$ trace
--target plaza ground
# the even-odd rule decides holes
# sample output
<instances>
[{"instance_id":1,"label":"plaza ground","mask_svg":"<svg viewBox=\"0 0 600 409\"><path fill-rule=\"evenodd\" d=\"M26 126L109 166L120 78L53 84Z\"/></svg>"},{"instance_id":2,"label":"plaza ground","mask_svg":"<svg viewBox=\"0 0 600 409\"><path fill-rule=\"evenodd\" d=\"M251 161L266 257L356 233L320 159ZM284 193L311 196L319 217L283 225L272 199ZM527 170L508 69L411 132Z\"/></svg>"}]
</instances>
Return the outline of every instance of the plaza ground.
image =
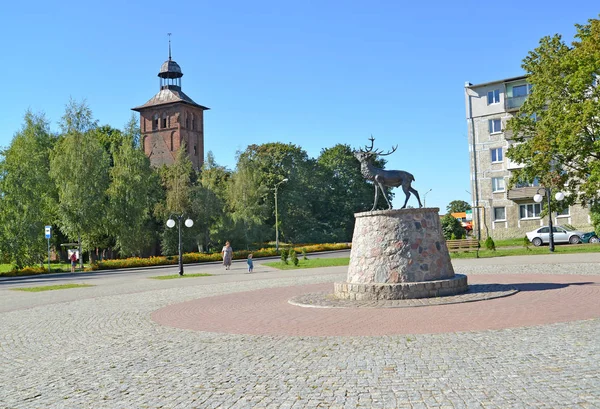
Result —
<instances>
[{"instance_id":1,"label":"plaza ground","mask_svg":"<svg viewBox=\"0 0 600 409\"><path fill-rule=\"evenodd\" d=\"M378 309L326 309L304 308L287 304L287 298L304 292L325 291L336 281L344 281L346 267L280 271L255 263L255 272L247 275L245 262L236 262L228 272L218 265L186 266L186 273L213 272L214 276L171 280L151 280L151 276L174 273L177 267L132 271L0 280L0 408L454 408L599 408L600 400L600 255L592 253L452 260L456 272L469 275L469 283L511 283L521 290L515 295L499 299L452 305ZM12 288L61 283L86 283L94 287L36 293L12 292Z\"/></svg>"}]
</instances>

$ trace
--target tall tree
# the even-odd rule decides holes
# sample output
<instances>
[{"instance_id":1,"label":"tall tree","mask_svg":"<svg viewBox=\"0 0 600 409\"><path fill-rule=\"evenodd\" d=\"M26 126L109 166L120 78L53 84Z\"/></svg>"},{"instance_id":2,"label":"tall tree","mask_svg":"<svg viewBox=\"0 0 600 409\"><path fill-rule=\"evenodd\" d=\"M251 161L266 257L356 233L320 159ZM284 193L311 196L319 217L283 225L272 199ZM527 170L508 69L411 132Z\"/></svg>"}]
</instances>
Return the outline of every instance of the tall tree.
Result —
<instances>
[{"instance_id":1,"label":"tall tree","mask_svg":"<svg viewBox=\"0 0 600 409\"><path fill-rule=\"evenodd\" d=\"M262 241L266 238L265 223L269 216L269 208L264 199L268 192L268 187L259 183L259 177L253 168L240 164L232 176L228 185L228 206L230 210L230 215L245 243L247 247L252 243Z\"/></svg>"},{"instance_id":2,"label":"tall tree","mask_svg":"<svg viewBox=\"0 0 600 409\"><path fill-rule=\"evenodd\" d=\"M50 152L56 140L50 132L48 123L43 114L37 114L27 111L25 115L22 129L16 134L9 147L0 153L0 250L15 267L19 268L41 262L45 257L47 250L47 243L43 233L45 225L53 224L56 214L56 206L57 196L56 187L48 175L50 166Z\"/></svg>"},{"instance_id":3,"label":"tall tree","mask_svg":"<svg viewBox=\"0 0 600 409\"><path fill-rule=\"evenodd\" d=\"M449 213L466 212L467 210L471 210L471 206L468 202L461 200L453 200L448 204L446 208L446 212Z\"/></svg>"},{"instance_id":4,"label":"tall tree","mask_svg":"<svg viewBox=\"0 0 600 409\"><path fill-rule=\"evenodd\" d=\"M60 123L62 134L51 155L50 168L50 175L57 186L59 199L57 220L61 229L71 240L75 241L81 238L84 249L90 249L96 246L96 238L105 235L107 227L105 216L108 202L107 191L109 184L109 173L110 159L108 154L98 139L96 134L97 124L94 120L90 109L85 102L77 102L71 99L66 107L66 111Z\"/></svg>"},{"instance_id":5,"label":"tall tree","mask_svg":"<svg viewBox=\"0 0 600 409\"><path fill-rule=\"evenodd\" d=\"M266 222L274 228L271 237L275 237L274 231L275 223L274 188L278 183L287 178L289 182L278 185L278 207L279 231L284 239L290 242L306 242L315 240L315 230L317 223L312 209L315 178L313 176L316 162L309 160L306 152L296 145L279 143L268 143L261 145L251 145L238 156L238 168L250 168L254 170L257 183L266 187L264 200L271 209L271 215Z\"/></svg>"},{"instance_id":6,"label":"tall tree","mask_svg":"<svg viewBox=\"0 0 600 409\"><path fill-rule=\"evenodd\" d=\"M559 34L541 39L537 48L529 52L522 65L528 76L528 81L532 86L531 92L518 114L508 122L507 129L513 133L513 138L519 143L509 148L507 155L514 161L525 165L514 173L510 184L520 181L532 181L537 177L545 187L565 189L573 194L567 195L566 202L570 204L579 200L584 203L598 202L600 189L600 96L598 82L600 75L600 20L592 19L585 25L576 25L577 33L571 46L566 45Z\"/></svg>"},{"instance_id":7,"label":"tall tree","mask_svg":"<svg viewBox=\"0 0 600 409\"><path fill-rule=\"evenodd\" d=\"M318 159L318 163L323 169L321 186L325 188L319 193L318 198L319 209L317 213L323 228L323 239L329 241L351 241L354 227L354 213L370 209L373 203L373 185L367 182L360 172L360 165L349 145L339 144L331 148L323 149Z\"/></svg>"},{"instance_id":8,"label":"tall tree","mask_svg":"<svg viewBox=\"0 0 600 409\"><path fill-rule=\"evenodd\" d=\"M194 210L197 214L199 233L198 239L200 246L204 249L214 248L222 245L228 240L232 241L234 247L237 247L237 237L234 237L235 225L230 215L229 196L229 186L232 176L232 172L225 167L218 164L215 159L213 153L209 151L201 171L199 184L193 193L193 206Z\"/></svg>"},{"instance_id":9,"label":"tall tree","mask_svg":"<svg viewBox=\"0 0 600 409\"><path fill-rule=\"evenodd\" d=\"M136 148L134 140L126 136L122 142L114 147L113 157L114 165L110 170L111 182L108 191L109 202L108 213L111 234L115 239L117 248L124 256L139 255L152 244L154 238L151 229L151 219L153 210L159 195L160 186L158 174L150 168L150 162L143 152Z\"/></svg>"},{"instance_id":10,"label":"tall tree","mask_svg":"<svg viewBox=\"0 0 600 409\"><path fill-rule=\"evenodd\" d=\"M174 217L183 215L189 217L191 209L191 194L193 171L192 164L187 155L185 144L182 144L176 154L175 162L169 166L163 166L159 171L162 183L165 193L165 201L158 204L155 209L155 213L157 218L162 221L163 230L161 240L161 244L164 252L168 254L176 254L178 249L178 227L170 229L163 223L170 217ZM188 228L182 225L182 239L185 243L184 247L189 249L193 236Z\"/></svg>"}]
</instances>

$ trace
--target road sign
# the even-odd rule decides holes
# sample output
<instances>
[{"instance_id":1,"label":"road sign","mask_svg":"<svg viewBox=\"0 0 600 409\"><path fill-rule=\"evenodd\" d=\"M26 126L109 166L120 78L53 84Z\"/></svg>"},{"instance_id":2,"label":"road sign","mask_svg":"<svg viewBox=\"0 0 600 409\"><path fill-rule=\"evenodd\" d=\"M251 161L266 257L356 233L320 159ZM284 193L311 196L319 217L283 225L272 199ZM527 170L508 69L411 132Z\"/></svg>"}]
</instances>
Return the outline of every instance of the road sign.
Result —
<instances>
[{"instance_id":1,"label":"road sign","mask_svg":"<svg viewBox=\"0 0 600 409\"><path fill-rule=\"evenodd\" d=\"M50 239L51 237L51 226L45 226L45 237L46 239Z\"/></svg>"},{"instance_id":2,"label":"road sign","mask_svg":"<svg viewBox=\"0 0 600 409\"><path fill-rule=\"evenodd\" d=\"M473 220L472 211L473 210L466 210L466 221L471 221Z\"/></svg>"}]
</instances>

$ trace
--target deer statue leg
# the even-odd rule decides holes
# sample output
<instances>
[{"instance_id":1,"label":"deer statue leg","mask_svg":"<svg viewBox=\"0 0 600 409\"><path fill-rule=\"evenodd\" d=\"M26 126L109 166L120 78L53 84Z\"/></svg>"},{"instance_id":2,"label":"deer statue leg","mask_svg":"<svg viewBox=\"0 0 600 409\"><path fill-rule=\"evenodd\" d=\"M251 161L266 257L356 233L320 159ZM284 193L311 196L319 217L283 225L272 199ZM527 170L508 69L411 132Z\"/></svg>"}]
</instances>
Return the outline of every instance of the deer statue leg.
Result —
<instances>
[{"instance_id":1,"label":"deer statue leg","mask_svg":"<svg viewBox=\"0 0 600 409\"><path fill-rule=\"evenodd\" d=\"M410 186L408 184L404 184L403 182L402 186L403 192L404 192L406 197L405 200L404 204L402 207L402 209L406 208L406 206L411 194L409 188L410 190Z\"/></svg>"},{"instance_id":2,"label":"deer statue leg","mask_svg":"<svg viewBox=\"0 0 600 409\"><path fill-rule=\"evenodd\" d=\"M382 193L384 198L386 201L388 205L388 209L391 209L392 207L387 197L387 193L386 188L383 177L379 175L376 175L374 179L374 183L376 186L376 191L378 186Z\"/></svg>"},{"instance_id":3,"label":"deer statue leg","mask_svg":"<svg viewBox=\"0 0 600 409\"><path fill-rule=\"evenodd\" d=\"M375 191L374 202L373 206L371 210L372 211L374 211L376 207L378 198L378 185L376 181L373 182L373 183Z\"/></svg>"},{"instance_id":4,"label":"deer statue leg","mask_svg":"<svg viewBox=\"0 0 600 409\"><path fill-rule=\"evenodd\" d=\"M382 183L379 183L379 186L384 197L388 205L388 209L392 209L392 206L387 197L387 190L386 186Z\"/></svg>"},{"instance_id":5,"label":"deer statue leg","mask_svg":"<svg viewBox=\"0 0 600 409\"><path fill-rule=\"evenodd\" d=\"M420 198L418 193L414 188L410 187L409 190L411 192L417 197L419 203L419 207L421 208L424 206L421 203Z\"/></svg>"}]
</instances>

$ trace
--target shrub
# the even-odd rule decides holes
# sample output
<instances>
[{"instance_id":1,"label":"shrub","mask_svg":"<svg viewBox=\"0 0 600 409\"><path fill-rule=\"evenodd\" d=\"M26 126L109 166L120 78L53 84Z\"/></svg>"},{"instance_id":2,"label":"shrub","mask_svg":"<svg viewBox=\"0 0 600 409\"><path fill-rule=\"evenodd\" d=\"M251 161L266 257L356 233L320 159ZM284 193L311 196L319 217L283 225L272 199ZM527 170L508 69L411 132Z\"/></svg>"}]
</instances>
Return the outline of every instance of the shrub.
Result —
<instances>
[{"instance_id":1,"label":"shrub","mask_svg":"<svg viewBox=\"0 0 600 409\"><path fill-rule=\"evenodd\" d=\"M462 237L465 231L460 222L456 219L449 213L441 218L441 227L444 238L447 240L451 239L453 234L457 238Z\"/></svg>"},{"instance_id":2,"label":"shrub","mask_svg":"<svg viewBox=\"0 0 600 409\"><path fill-rule=\"evenodd\" d=\"M306 249L304 248L302 248L302 254L303 260L308 260L306 253Z\"/></svg>"},{"instance_id":3,"label":"shrub","mask_svg":"<svg viewBox=\"0 0 600 409\"><path fill-rule=\"evenodd\" d=\"M288 251L286 248L282 248L280 251L281 255L281 259L282 263L287 264L288 264Z\"/></svg>"},{"instance_id":4,"label":"shrub","mask_svg":"<svg viewBox=\"0 0 600 409\"><path fill-rule=\"evenodd\" d=\"M491 250L495 251L496 249L494 240L490 237L488 236L485 241L485 247L489 250Z\"/></svg>"},{"instance_id":5,"label":"shrub","mask_svg":"<svg viewBox=\"0 0 600 409\"><path fill-rule=\"evenodd\" d=\"M289 253L290 253L290 258L292 262L295 266L298 266L299 262L299 261L296 253L292 248Z\"/></svg>"},{"instance_id":6,"label":"shrub","mask_svg":"<svg viewBox=\"0 0 600 409\"><path fill-rule=\"evenodd\" d=\"M527 236L524 236L523 241L523 245L527 250L531 250L530 249L529 247L531 243Z\"/></svg>"}]
</instances>

